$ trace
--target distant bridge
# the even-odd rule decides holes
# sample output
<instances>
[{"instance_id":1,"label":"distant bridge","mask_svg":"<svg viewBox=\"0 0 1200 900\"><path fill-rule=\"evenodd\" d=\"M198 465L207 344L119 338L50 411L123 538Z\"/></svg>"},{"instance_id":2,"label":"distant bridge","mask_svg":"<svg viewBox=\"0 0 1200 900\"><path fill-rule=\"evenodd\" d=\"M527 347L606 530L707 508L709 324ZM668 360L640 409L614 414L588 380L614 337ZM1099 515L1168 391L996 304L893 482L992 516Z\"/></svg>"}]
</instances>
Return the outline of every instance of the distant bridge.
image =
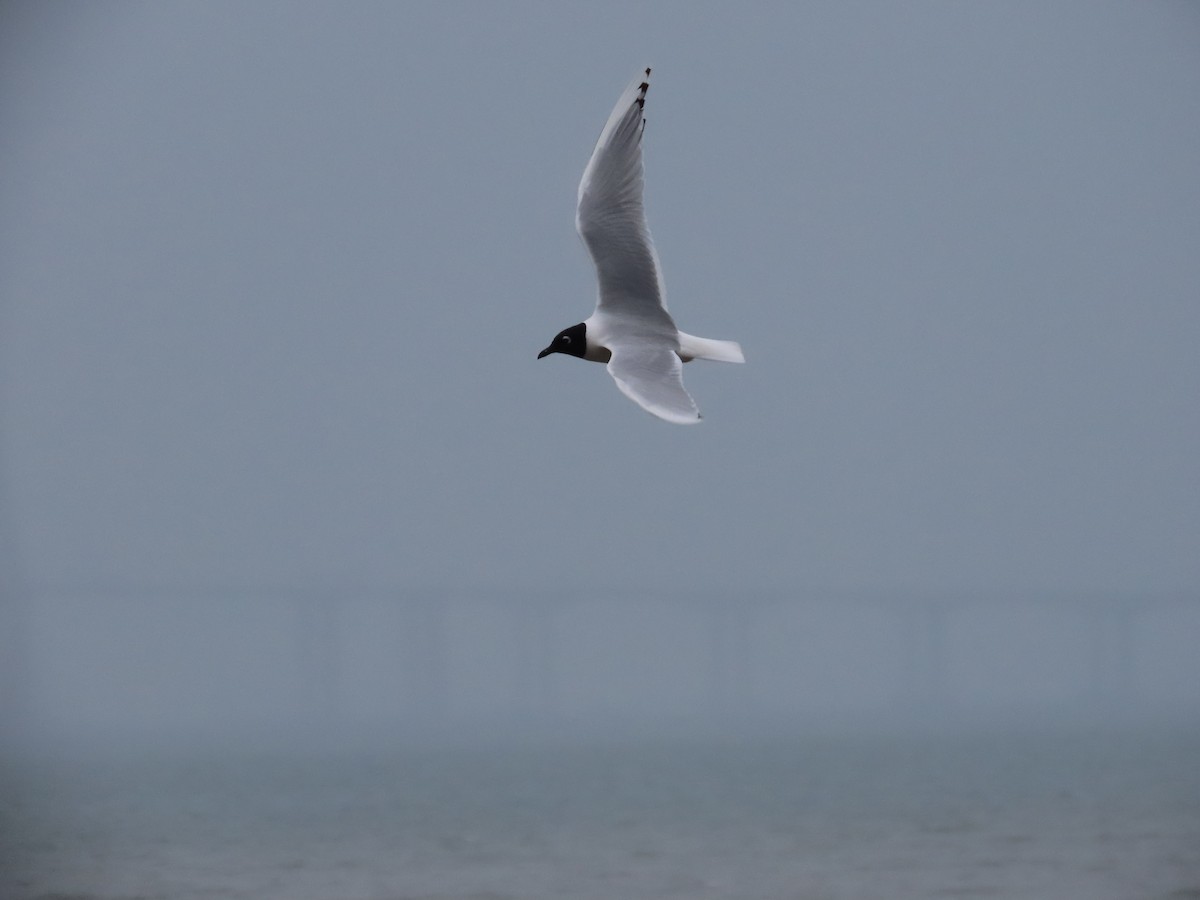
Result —
<instances>
[{"instance_id":1,"label":"distant bridge","mask_svg":"<svg viewBox=\"0 0 1200 900\"><path fill-rule=\"evenodd\" d=\"M24 671L7 673L29 687L28 709L88 706L81 698L142 696L148 710L186 708L200 678L215 686L203 701L214 707L251 701L220 689L226 680L269 705L273 696L298 717L326 723L348 717L430 721L494 715L549 720L580 710L703 718L754 715L801 716L848 706L862 713L951 717L981 706L1042 707L1095 713L1200 700L1200 654L1157 659L1162 642L1194 646L1200 638L1200 597L1185 594L1140 596L958 594L914 595L834 591L695 593L653 591L584 595L478 591L93 585L28 591L25 601ZM72 685L76 665L87 668L95 684ZM113 685L106 695L99 686L110 675Z\"/></svg>"}]
</instances>

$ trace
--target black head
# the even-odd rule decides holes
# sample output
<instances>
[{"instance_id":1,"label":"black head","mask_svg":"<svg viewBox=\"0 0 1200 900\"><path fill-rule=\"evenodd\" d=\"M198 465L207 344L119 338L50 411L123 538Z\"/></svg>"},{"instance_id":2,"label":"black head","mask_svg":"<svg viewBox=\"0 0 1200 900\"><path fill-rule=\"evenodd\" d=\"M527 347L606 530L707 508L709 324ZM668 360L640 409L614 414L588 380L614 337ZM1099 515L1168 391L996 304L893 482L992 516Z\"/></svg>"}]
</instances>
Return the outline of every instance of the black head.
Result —
<instances>
[{"instance_id":1,"label":"black head","mask_svg":"<svg viewBox=\"0 0 1200 900\"><path fill-rule=\"evenodd\" d=\"M562 353L582 358L586 355L586 327L583 322L561 331L548 346L538 354L538 360L553 353Z\"/></svg>"}]
</instances>

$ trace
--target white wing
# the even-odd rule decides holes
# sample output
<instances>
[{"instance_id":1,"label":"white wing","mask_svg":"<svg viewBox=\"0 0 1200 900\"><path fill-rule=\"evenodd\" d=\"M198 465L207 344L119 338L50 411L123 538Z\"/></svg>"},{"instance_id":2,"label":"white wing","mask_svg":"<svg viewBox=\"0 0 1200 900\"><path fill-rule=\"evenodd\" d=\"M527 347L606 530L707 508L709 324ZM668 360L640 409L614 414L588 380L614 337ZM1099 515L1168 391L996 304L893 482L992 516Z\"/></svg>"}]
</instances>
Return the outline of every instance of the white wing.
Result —
<instances>
[{"instance_id":1,"label":"white wing","mask_svg":"<svg viewBox=\"0 0 1200 900\"><path fill-rule=\"evenodd\" d=\"M682 380L682 361L675 351L657 341L622 342L612 349L607 368L621 391L647 411L669 422L680 424L694 424L702 420L698 408L684 387Z\"/></svg>"},{"instance_id":2,"label":"white wing","mask_svg":"<svg viewBox=\"0 0 1200 900\"><path fill-rule=\"evenodd\" d=\"M619 98L599 138L579 185L576 227L591 255L597 271L599 292L597 308L617 315L638 317L659 330L669 327L674 332L674 324L666 310L665 297L657 256L648 229L643 206L643 167L641 141L644 125L643 110L650 70L645 69L645 79L635 79Z\"/></svg>"}]
</instances>

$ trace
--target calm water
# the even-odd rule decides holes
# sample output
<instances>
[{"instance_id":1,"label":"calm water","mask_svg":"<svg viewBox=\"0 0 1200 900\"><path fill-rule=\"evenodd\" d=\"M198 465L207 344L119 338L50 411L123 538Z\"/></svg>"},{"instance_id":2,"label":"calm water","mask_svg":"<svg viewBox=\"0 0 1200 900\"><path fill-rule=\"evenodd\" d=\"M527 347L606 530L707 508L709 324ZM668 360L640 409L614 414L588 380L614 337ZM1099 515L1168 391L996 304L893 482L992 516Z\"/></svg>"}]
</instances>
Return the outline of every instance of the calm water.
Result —
<instances>
[{"instance_id":1,"label":"calm water","mask_svg":"<svg viewBox=\"0 0 1200 900\"><path fill-rule=\"evenodd\" d=\"M1020 898L1200 898L1200 734L1163 733L952 738L669 741L583 746L367 751L299 755L191 753L186 758L147 754L135 761L9 760L4 777L1 896L15 900L279 898L288 900L574 898Z\"/></svg>"}]
</instances>

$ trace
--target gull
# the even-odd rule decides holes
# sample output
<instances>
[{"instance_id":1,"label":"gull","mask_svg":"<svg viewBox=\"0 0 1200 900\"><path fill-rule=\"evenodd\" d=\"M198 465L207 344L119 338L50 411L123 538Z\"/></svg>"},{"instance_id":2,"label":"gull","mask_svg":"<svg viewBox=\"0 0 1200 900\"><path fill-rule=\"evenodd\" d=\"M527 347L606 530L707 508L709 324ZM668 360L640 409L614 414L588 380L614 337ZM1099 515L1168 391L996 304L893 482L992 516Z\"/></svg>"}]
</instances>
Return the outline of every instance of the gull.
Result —
<instances>
[{"instance_id":1,"label":"gull","mask_svg":"<svg viewBox=\"0 0 1200 900\"><path fill-rule=\"evenodd\" d=\"M679 330L667 309L660 263L648 229L643 203L644 166L642 157L643 113L651 69L647 68L621 95L600 134L579 186L576 227L592 258L598 277L598 299L594 313L583 322L560 331L537 358L559 353L605 364L621 392L652 414L671 423L693 424L702 420L698 408L682 383L682 364L697 358L736 363L745 362L739 343L697 337Z\"/></svg>"}]
</instances>

